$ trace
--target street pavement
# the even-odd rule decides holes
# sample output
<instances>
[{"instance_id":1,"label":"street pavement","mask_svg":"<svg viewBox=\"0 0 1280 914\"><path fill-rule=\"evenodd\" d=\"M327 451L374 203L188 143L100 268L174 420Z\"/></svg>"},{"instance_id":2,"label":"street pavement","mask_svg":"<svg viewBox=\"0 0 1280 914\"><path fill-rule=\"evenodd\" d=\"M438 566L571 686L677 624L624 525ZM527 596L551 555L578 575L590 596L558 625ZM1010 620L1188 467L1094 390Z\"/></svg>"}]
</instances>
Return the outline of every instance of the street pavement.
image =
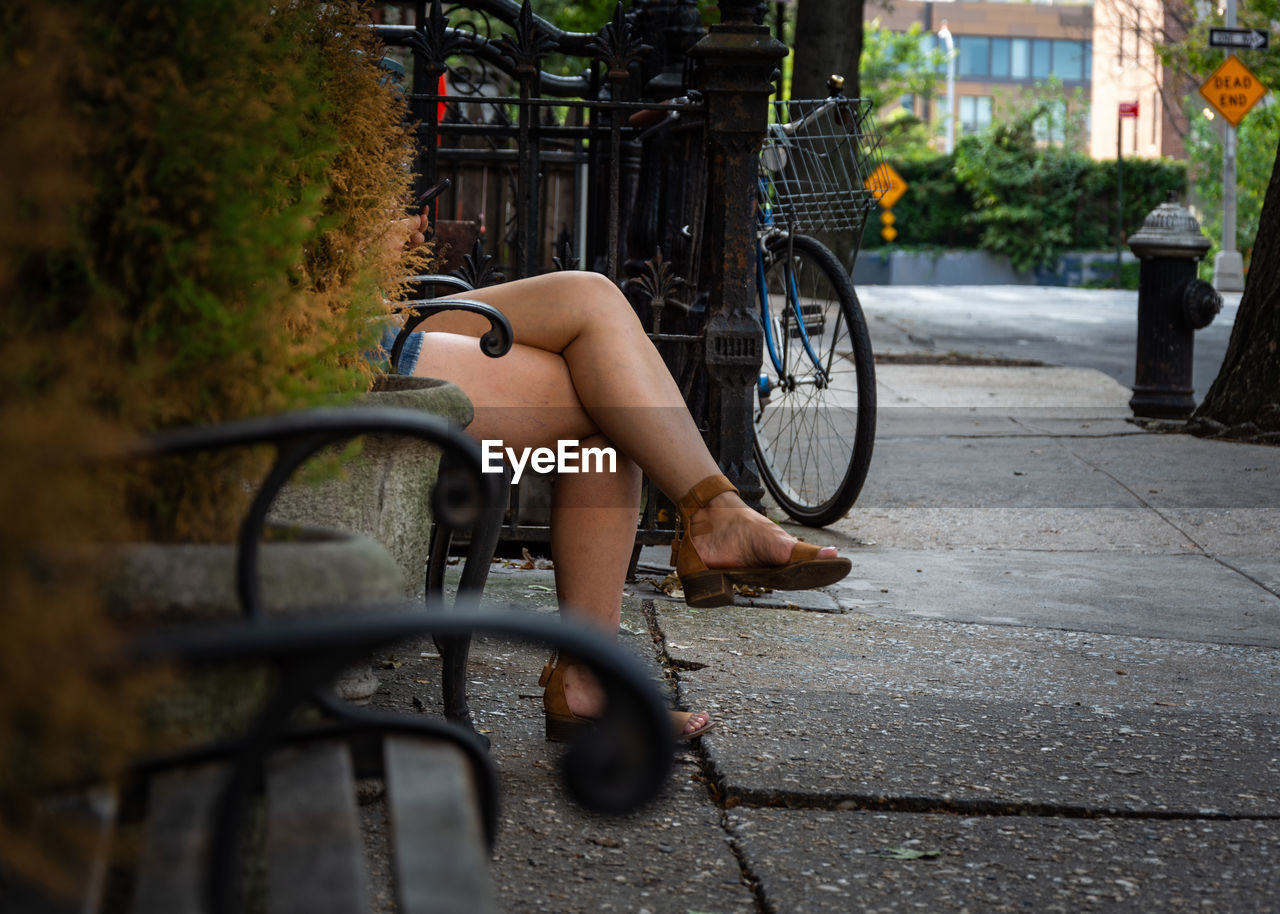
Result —
<instances>
[{"instance_id":1,"label":"street pavement","mask_svg":"<svg viewBox=\"0 0 1280 914\"><path fill-rule=\"evenodd\" d=\"M1137 291L1080 289L1046 286L862 286L858 287L858 294L880 350L948 352L1042 361L1049 364L1096 369L1124 385L1133 384L1137 321ZM1223 293L1223 310L1210 325L1194 334L1193 382L1197 397L1204 396L1222 363L1241 293Z\"/></svg>"},{"instance_id":2,"label":"street pavement","mask_svg":"<svg viewBox=\"0 0 1280 914\"><path fill-rule=\"evenodd\" d=\"M1280 449L1148 430L1129 421L1127 387L1095 362L1105 347L1087 333L1076 342L1061 326L1087 324L1113 293L1003 289L928 290L984 303L986 315L953 343L917 306L919 290L862 289L878 352L914 352L924 364L877 365L880 423L865 490L847 518L822 531L790 529L852 557L853 575L823 592L762 594L716 610L692 610L661 591L668 550L646 549L625 601L621 642L649 661L683 707L710 711L718 727L679 755L671 783L649 808L619 819L584 814L569 803L554 773L560 748L542 741L538 675L544 656L527 646L481 642L472 649L471 691L477 725L490 735L505 791L493 871L504 911L678 912L1274 911L1280 902ZM553 613L552 573L545 562L496 563L488 593L496 601ZM406 653L378 701L404 709L438 695L438 658L424 645ZM1035 365L927 363L929 353L1004 354L985 342L1020 309L1042 315L1024 328Z\"/></svg>"}]
</instances>

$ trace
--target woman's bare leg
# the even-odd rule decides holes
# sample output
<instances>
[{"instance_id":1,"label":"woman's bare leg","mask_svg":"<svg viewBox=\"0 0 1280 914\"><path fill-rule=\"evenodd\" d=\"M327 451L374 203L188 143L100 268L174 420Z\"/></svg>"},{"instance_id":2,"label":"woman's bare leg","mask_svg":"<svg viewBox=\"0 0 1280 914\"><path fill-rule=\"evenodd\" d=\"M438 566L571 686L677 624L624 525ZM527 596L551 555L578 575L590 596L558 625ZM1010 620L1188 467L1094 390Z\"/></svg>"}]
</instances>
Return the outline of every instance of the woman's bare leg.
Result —
<instances>
[{"instance_id":1,"label":"woman's bare leg","mask_svg":"<svg viewBox=\"0 0 1280 914\"><path fill-rule=\"evenodd\" d=\"M586 272L557 272L469 292L464 296L492 304L512 322L516 343L562 359L581 410L590 423L633 459L666 495L676 501L703 478L719 473L719 467L707 449L675 383L624 296L604 275ZM735 493L723 493L706 508L710 532L694 543L701 557L712 568L780 564L788 560L795 539L747 507ZM536 402L510 399L524 383L517 366L491 364L454 380L477 402L477 412L521 401L546 415ZM470 315L447 314L429 318L424 327L477 336L487 329L487 321ZM438 361L427 351L427 372L435 374ZM545 405L558 412L558 401Z\"/></svg>"},{"instance_id":2,"label":"woman's bare leg","mask_svg":"<svg viewBox=\"0 0 1280 914\"><path fill-rule=\"evenodd\" d=\"M482 355L473 337L431 331L424 344L419 373L454 381L471 397L476 415L467 431L479 440L496 439L516 449L554 446L558 440L577 440L582 448L612 446L609 440L601 436L579 400L565 361L557 355L518 343L498 361ZM639 514L640 470L623 454L619 454L615 472L561 474L556 481L551 523L557 594L564 613L613 637L617 634L623 587ZM585 669L569 669L565 675L566 699L574 713L592 718L602 712L603 692ZM705 714L690 715L684 726L687 731L699 729L709 721Z\"/></svg>"}]
</instances>

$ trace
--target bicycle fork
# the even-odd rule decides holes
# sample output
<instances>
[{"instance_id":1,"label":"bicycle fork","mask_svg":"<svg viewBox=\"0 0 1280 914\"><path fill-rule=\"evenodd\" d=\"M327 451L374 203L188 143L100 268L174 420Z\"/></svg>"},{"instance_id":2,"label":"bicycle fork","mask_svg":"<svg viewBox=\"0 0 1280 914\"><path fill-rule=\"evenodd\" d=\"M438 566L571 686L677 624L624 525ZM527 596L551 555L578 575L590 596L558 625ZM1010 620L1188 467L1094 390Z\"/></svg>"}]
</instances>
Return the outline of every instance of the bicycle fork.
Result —
<instances>
[{"instance_id":1,"label":"bicycle fork","mask_svg":"<svg viewBox=\"0 0 1280 914\"><path fill-rule=\"evenodd\" d=\"M776 381L765 371L761 371L758 381L758 394L761 407L766 406L775 385L786 391L794 390L798 385L808 382L799 380L789 372L786 362L787 349L780 356L778 342L775 337L769 302L766 270L767 244L770 237L778 237L782 233L770 234L762 233L757 239L757 282L761 321L768 354L776 375ZM813 349L802 311L791 251L790 235L788 235L783 265L784 298L781 324L784 333L790 333L790 320L794 318L797 333L806 354L815 368L811 383L819 389L827 386L828 374L820 358Z\"/></svg>"}]
</instances>

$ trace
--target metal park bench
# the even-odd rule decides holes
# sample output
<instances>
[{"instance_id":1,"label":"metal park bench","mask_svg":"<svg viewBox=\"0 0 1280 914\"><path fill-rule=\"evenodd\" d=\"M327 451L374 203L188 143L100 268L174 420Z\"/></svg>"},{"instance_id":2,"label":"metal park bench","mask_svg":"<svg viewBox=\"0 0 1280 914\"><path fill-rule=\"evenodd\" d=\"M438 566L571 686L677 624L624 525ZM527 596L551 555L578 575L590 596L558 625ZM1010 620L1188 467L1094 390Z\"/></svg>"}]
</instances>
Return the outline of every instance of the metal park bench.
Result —
<instances>
[{"instance_id":1,"label":"metal park bench","mask_svg":"<svg viewBox=\"0 0 1280 914\"><path fill-rule=\"evenodd\" d=\"M493 911L487 861L497 819L496 776L482 740L470 728L450 721L376 712L340 701L325 687L351 663L389 645L413 638L466 639L476 634L541 642L591 662L610 696L611 716L568 748L561 762L569 793L590 809L615 812L633 808L655 794L670 768L671 740L665 707L634 659L592 633L542 616L479 607L472 592L436 612L403 603L354 612L343 606L315 606L306 614L273 615L264 610L258 574L259 547L272 498L307 458L326 447L366 434L402 434L433 443L445 452L434 503L441 530L471 529L471 557L487 561L501 510L500 478L480 472L479 446L440 420L400 410L320 410L163 433L139 444L129 456L138 458L259 445L274 445L277 457L254 496L239 536L236 575L242 615L226 622L183 625L137 635L117 664L128 671L155 665L197 670L260 665L274 673L271 686L240 733L212 737L139 761L111 785L67 785L46 803L49 821L78 821L82 838L64 851L76 884L36 889L0 879L0 908L8 914L63 911L144 914L216 914L244 910L346 914L367 910L365 859L356 784L370 777L383 783L396 896L402 913Z\"/></svg>"}]
</instances>

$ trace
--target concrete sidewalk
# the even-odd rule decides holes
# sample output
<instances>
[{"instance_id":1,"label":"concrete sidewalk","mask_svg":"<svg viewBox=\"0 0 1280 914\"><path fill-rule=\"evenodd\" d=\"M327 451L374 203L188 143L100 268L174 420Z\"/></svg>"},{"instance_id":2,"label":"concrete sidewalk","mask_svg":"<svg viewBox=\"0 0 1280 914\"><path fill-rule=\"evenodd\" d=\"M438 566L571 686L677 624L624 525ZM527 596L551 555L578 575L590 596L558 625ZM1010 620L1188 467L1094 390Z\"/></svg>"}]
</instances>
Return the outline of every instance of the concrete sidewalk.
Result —
<instances>
[{"instance_id":1,"label":"concrete sidewalk","mask_svg":"<svg viewBox=\"0 0 1280 914\"><path fill-rule=\"evenodd\" d=\"M718 610L691 610L652 586L666 573L667 550L648 549L624 609L623 640L676 682L681 706L711 711L719 727L682 755L665 795L645 812L618 821L587 816L569 806L553 773L558 749L543 742L537 675L544 656L525 646L480 643L472 651L473 706L501 770L506 797L494 868L505 910L570 912L1125 911L1280 911L1280 449L1149 432L1126 421L1129 390L1094 369L892 364L878 366L881 419L868 484L850 516L825 531L796 531L853 557L854 575L823 593L769 594ZM397 708L438 695L438 662L425 646L407 655L379 700ZM550 569L495 566L491 596L538 611L554 612Z\"/></svg>"}]
</instances>

